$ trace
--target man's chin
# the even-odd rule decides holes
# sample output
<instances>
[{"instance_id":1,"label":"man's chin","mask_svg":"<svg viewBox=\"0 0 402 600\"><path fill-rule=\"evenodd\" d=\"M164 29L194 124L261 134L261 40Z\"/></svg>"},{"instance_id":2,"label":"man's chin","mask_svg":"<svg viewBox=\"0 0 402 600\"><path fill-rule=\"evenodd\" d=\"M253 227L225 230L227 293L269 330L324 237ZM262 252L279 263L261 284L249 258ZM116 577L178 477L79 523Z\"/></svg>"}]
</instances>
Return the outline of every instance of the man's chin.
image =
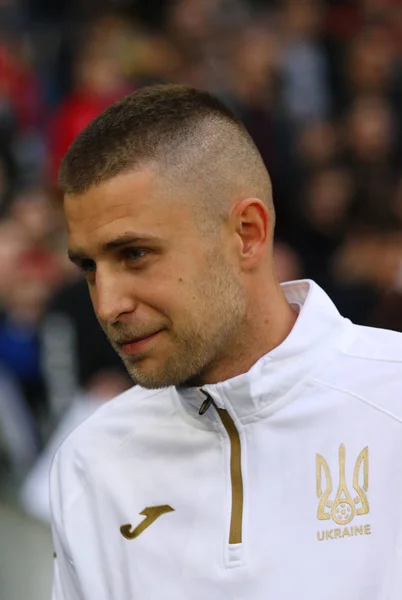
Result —
<instances>
[{"instance_id":1,"label":"man's chin","mask_svg":"<svg viewBox=\"0 0 402 600\"><path fill-rule=\"evenodd\" d=\"M163 389L174 386L177 387L182 387L186 378L174 377L171 372L165 373L152 369L147 369L146 366L141 364L141 367L138 363L135 365L125 365L130 376L137 385L146 389Z\"/></svg>"},{"instance_id":2,"label":"man's chin","mask_svg":"<svg viewBox=\"0 0 402 600\"><path fill-rule=\"evenodd\" d=\"M153 369L149 368L151 366L145 364L147 357L145 356L141 357L137 356L134 360L123 360L126 368L130 376L137 385L146 389L162 389L175 384L169 381L169 378L165 377Z\"/></svg>"},{"instance_id":3,"label":"man's chin","mask_svg":"<svg viewBox=\"0 0 402 600\"><path fill-rule=\"evenodd\" d=\"M204 381L204 379L199 370L191 370L188 365L184 366L179 358L173 361L171 356L168 360L156 356L152 351L128 357L126 356L122 357L123 362L130 376L137 385L146 389L162 389L170 387L191 387L196 386Z\"/></svg>"},{"instance_id":4,"label":"man's chin","mask_svg":"<svg viewBox=\"0 0 402 600\"><path fill-rule=\"evenodd\" d=\"M145 389L153 390L164 389L170 387L175 384L166 381L164 381L156 377L148 376L148 377L141 373L129 371L129 373L135 384Z\"/></svg>"}]
</instances>

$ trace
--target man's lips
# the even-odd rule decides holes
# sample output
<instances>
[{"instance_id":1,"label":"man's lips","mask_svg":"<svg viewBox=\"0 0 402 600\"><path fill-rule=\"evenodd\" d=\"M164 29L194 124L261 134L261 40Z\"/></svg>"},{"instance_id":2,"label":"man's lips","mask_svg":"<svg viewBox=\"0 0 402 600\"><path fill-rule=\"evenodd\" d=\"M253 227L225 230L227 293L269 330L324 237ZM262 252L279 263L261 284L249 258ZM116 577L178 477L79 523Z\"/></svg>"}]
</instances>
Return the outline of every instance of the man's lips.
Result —
<instances>
[{"instance_id":1,"label":"man's lips","mask_svg":"<svg viewBox=\"0 0 402 600\"><path fill-rule=\"evenodd\" d=\"M134 354L139 352L143 350L149 341L153 340L162 330L155 331L156 332L143 336L131 338L127 338L119 342L117 342L121 349L124 354Z\"/></svg>"}]
</instances>

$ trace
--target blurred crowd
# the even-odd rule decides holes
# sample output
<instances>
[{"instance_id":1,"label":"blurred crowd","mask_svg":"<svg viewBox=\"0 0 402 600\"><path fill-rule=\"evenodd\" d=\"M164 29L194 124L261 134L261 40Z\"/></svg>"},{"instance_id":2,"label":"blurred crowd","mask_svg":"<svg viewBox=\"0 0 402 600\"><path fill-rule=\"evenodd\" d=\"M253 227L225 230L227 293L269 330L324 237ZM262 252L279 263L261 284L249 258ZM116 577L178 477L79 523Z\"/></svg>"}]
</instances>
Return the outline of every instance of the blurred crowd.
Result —
<instances>
[{"instance_id":1,"label":"blurred crowd","mask_svg":"<svg viewBox=\"0 0 402 600\"><path fill-rule=\"evenodd\" d=\"M397 0L119 0L0 0L0 491L11 485L27 510L46 520L48 515L46 482L49 462L60 439L100 404L132 384L101 332L92 311L85 284L66 259L65 240L57 181L58 164L71 142L87 123L112 102L143 85L165 82L185 83L209 90L224 100L242 119L258 147L272 176L277 215L275 258L281 281L309 277L324 287L344 315L359 323L402 330L402 3Z\"/></svg>"}]
</instances>

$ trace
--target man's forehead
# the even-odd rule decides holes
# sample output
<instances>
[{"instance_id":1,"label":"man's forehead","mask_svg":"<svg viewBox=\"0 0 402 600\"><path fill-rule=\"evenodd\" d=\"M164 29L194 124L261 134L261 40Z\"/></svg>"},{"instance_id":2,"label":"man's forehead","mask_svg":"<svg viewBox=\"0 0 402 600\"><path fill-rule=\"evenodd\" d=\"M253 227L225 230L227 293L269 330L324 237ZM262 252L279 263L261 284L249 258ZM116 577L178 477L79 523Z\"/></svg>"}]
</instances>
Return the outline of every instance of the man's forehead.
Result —
<instances>
[{"instance_id":1,"label":"man's forehead","mask_svg":"<svg viewBox=\"0 0 402 600\"><path fill-rule=\"evenodd\" d=\"M108 204L113 206L124 200L128 201L139 200L145 196L150 196L154 188L156 176L155 171L148 166L140 169L125 171L95 185L93 185L81 193L66 194L64 200L66 207L72 207L77 204L88 204L89 207L99 203Z\"/></svg>"},{"instance_id":2,"label":"man's forehead","mask_svg":"<svg viewBox=\"0 0 402 600\"><path fill-rule=\"evenodd\" d=\"M69 245L73 252L77 249L91 248L91 253L121 245L118 240L126 238L128 243L135 242L162 241L183 230L191 228L189 221L194 219L187 203L178 195L163 187L161 180L149 166L139 171L132 171L120 174L111 179L91 188L82 194L65 195L64 208Z\"/></svg>"},{"instance_id":3,"label":"man's forehead","mask_svg":"<svg viewBox=\"0 0 402 600\"><path fill-rule=\"evenodd\" d=\"M76 218L81 219L88 215L92 218L113 213L133 213L139 210L159 213L165 210L169 212L176 209L182 212L189 212L189 190L185 189L177 180L177 177L173 179L156 167L148 164L140 168L120 173L109 179L91 187L82 193L72 194L66 194L64 198L64 210L67 220Z\"/></svg>"}]
</instances>

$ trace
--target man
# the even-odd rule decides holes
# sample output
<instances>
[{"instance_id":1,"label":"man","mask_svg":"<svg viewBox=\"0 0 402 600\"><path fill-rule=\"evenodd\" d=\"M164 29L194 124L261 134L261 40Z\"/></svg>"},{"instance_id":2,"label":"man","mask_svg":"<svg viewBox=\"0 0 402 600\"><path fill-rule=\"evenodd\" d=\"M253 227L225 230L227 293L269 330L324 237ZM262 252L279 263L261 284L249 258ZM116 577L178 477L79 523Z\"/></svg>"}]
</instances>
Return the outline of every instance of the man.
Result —
<instances>
[{"instance_id":1,"label":"man","mask_svg":"<svg viewBox=\"0 0 402 600\"><path fill-rule=\"evenodd\" d=\"M402 337L397 333L359 327L342 318L323 290L310 280L278 285L272 258L274 219L270 180L259 155L244 128L220 102L204 92L178 86L157 86L139 91L105 111L74 142L64 160L60 174L68 232L70 258L85 272L97 319L138 385L103 407L65 441L54 462L50 481L56 561L53 600L267 600L400 599L402 591L402 471L398 465L402 450Z\"/></svg>"}]
</instances>

